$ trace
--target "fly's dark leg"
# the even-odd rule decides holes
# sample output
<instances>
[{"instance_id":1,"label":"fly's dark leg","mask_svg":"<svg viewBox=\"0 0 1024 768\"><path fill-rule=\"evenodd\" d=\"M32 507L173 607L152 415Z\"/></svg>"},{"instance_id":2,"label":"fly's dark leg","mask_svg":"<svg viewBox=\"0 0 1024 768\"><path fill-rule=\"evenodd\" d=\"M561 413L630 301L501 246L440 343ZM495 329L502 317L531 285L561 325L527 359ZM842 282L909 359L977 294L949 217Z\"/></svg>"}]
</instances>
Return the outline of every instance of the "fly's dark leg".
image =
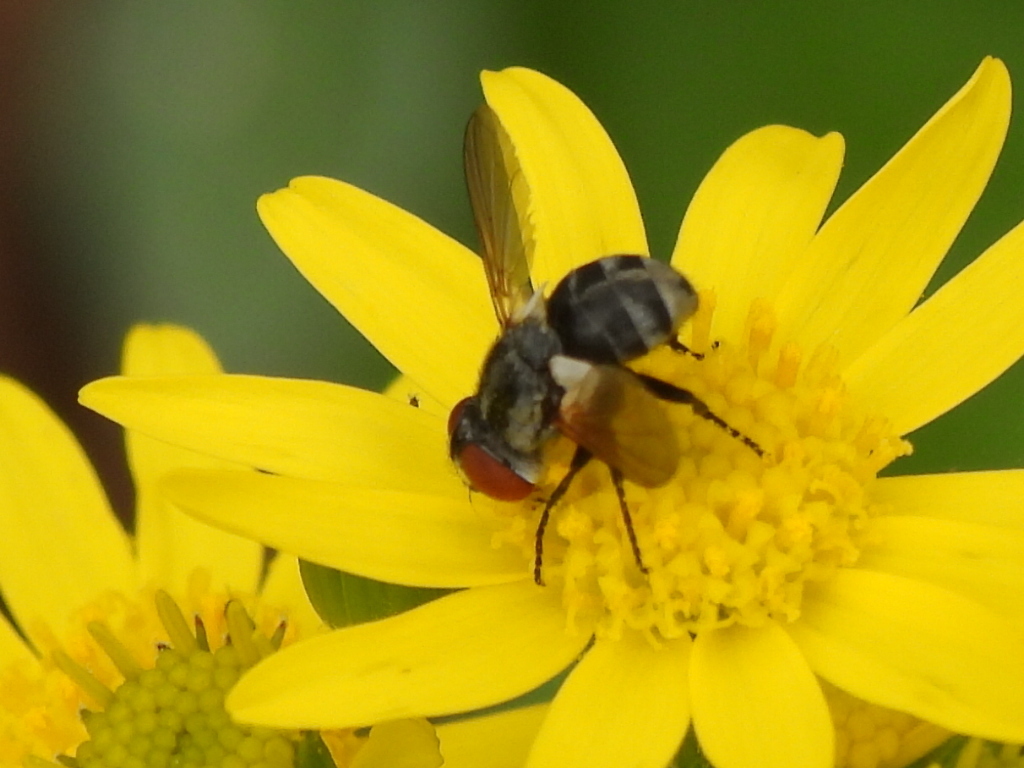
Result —
<instances>
[{"instance_id":1,"label":"fly's dark leg","mask_svg":"<svg viewBox=\"0 0 1024 768\"><path fill-rule=\"evenodd\" d=\"M642 557L632 520L626 501L623 483L624 479L622 472L609 466L613 484L617 495L626 531L637 566L642 573L648 574L649 570L644 563Z\"/></svg>"},{"instance_id":2,"label":"fly's dark leg","mask_svg":"<svg viewBox=\"0 0 1024 768\"><path fill-rule=\"evenodd\" d=\"M713 423L750 448L760 457L764 458L765 452L756 442L741 433L711 411L709 407L695 395L689 391L655 378L639 373L638 377L648 390L657 397L666 401L690 406L697 415Z\"/></svg>"},{"instance_id":3,"label":"fly's dark leg","mask_svg":"<svg viewBox=\"0 0 1024 768\"><path fill-rule=\"evenodd\" d=\"M543 556L543 538L549 519L551 510L565 494L575 476L592 458L592 454L584 448L578 446L574 454L566 474L560 481L548 499L543 510L536 533L535 546L534 582L542 587L544 584L541 571Z\"/></svg>"},{"instance_id":4,"label":"fly's dark leg","mask_svg":"<svg viewBox=\"0 0 1024 768\"><path fill-rule=\"evenodd\" d=\"M667 341L668 346L674 351L688 355L699 361L704 359L705 355L702 353L695 352L676 338L672 337Z\"/></svg>"},{"instance_id":5,"label":"fly's dark leg","mask_svg":"<svg viewBox=\"0 0 1024 768\"><path fill-rule=\"evenodd\" d=\"M696 352L691 349L677 338L673 337L668 340L667 344L673 351L690 356L699 361L705 359L705 354ZM717 340L712 343L711 348L713 350L717 349L720 345L720 341Z\"/></svg>"}]
</instances>

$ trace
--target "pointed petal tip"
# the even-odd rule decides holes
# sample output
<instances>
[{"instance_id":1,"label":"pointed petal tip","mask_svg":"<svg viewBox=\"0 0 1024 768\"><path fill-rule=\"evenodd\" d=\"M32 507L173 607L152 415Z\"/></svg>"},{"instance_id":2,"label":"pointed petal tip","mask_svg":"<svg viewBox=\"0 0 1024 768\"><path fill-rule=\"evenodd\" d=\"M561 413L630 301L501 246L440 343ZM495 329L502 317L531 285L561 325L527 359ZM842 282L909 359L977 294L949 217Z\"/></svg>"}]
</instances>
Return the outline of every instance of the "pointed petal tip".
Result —
<instances>
[{"instance_id":1,"label":"pointed petal tip","mask_svg":"<svg viewBox=\"0 0 1024 768\"><path fill-rule=\"evenodd\" d=\"M78 403L105 416L102 409L107 397L118 389L125 377L117 376L109 376L92 381L81 387L78 393Z\"/></svg>"}]
</instances>

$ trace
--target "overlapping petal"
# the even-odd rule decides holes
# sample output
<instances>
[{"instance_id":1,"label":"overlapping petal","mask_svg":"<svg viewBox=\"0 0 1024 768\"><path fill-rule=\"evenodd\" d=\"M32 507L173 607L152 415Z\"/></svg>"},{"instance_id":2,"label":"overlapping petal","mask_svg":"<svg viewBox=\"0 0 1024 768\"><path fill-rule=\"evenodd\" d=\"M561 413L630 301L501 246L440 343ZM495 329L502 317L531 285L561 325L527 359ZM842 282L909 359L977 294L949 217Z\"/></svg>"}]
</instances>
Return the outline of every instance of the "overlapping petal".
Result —
<instances>
[{"instance_id":1,"label":"overlapping petal","mask_svg":"<svg viewBox=\"0 0 1024 768\"><path fill-rule=\"evenodd\" d=\"M566 633L564 612L558 604L530 582L472 589L450 595L394 617L329 633L283 650L261 662L238 683L227 699L228 710L241 721L287 727L330 728L341 724L362 725L393 719L467 711L516 697L547 680L569 665L588 643L589 632Z\"/></svg>"},{"instance_id":2,"label":"overlapping petal","mask_svg":"<svg viewBox=\"0 0 1024 768\"><path fill-rule=\"evenodd\" d=\"M325 382L236 375L202 377L136 379L113 377L88 384L80 393L80 402L131 429L153 436L162 441L282 475L443 494L466 492L448 459L444 422L436 416L368 391Z\"/></svg>"},{"instance_id":3,"label":"overlapping petal","mask_svg":"<svg viewBox=\"0 0 1024 768\"><path fill-rule=\"evenodd\" d=\"M707 174L687 208L671 261L701 291L713 290L716 297L713 338L740 339L752 299L774 297L814 236L836 184L843 161L844 141L836 132L820 138L792 127L772 125L748 133L730 146Z\"/></svg>"},{"instance_id":4,"label":"overlapping petal","mask_svg":"<svg viewBox=\"0 0 1024 768\"><path fill-rule=\"evenodd\" d=\"M949 590L909 578L859 569L845 569L805 598L802 619L787 627L816 673L859 698L908 713L951 730L1007 742L1024 741L1020 712L1024 711L1024 637L1009 624L975 602Z\"/></svg>"},{"instance_id":5,"label":"overlapping petal","mask_svg":"<svg viewBox=\"0 0 1024 768\"><path fill-rule=\"evenodd\" d=\"M302 580L297 558L289 554L280 552L270 560L259 594L261 602L265 605L286 606L288 610L287 620L289 624L298 627L298 636L308 636L323 623L308 599Z\"/></svg>"},{"instance_id":6,"label":"overlapping petal","mask_svg":"<svg viewBox=\"0 0 1024 768\"><path fill-rule=\"evenodd\" d=\"M289 187L259 198L258 210L265 227L298 269L389 361L448 407L472 390L481 360L497 334L497 327L478 256L413 215L381 199L343 182L319 177L294 178Z\"/></svg>"},{"instance_id":7,"label":"overlapping petal","mask_svg":"<svg viewBox=\"0 0 1024 768\"><path fill-rule=\"evenodd\" d=\"M535 247L531 274L537 287L546 282L552 287L572 268L604 256L623 253L648 254L648 249L640 210L627 171L606 132L586 105L569 89L539 72L522 68L511 68L496 72L482 72L481 80L488 105L497 113L515 148L516 156L530 190L531 204L529 215L533 228Z\"/></svg>"},{"instance_id":8,"label":"overlapping petal","mask_svg":"<svg viewBox=\"0 0 1024 768\"><path fill-rule=\"evenodd\" d=\"M880 518L872 523L872 534L878 544L866 550L858 563L859 567L905 576L936 584L968 597L1024 627L1024 600L1008 596L1024 595L1024 530L1012 530L964 522L898 515Z\"/></svg>"},{"instance_id":9,"label":"overlapping petal","mask_svg":"<svg viewBox=\"0 0 1024 768\"><path fill-rule=\"evenodd\" d=\"M832 721L821 689L798 648L775 623L758 628L734 627L699 634L695 640L691 660L690 686L694 726L703 751L713 764L733 768L823 768L832 764L834 750Z\"/></svg>"},{"instance_id":10,"label":"overlapping petal","mask_svg":"<svg viewBox=\"0 0 1024 768\"><path fill-rule=\"evenodd\" d=\"M509 548L494 549L490 542L495 529L487 524L487 517L466 503L465 492L455 496L436 496L427 493L351 486L247 472L183 471L171 476L162 488L171 500L201 519L311 561L383 581L417 586L448 587L503 583L524 578L526 567L521 554Z\"/></svg>"},{"instance_id":11,"label":"overlapping petal","mask_svg":"<svg viewBox=\"0 0 1024 768\"><path fill-rule=\"evenodd\" d=\"M437 731L446 768L523 768L534 738L547 713L549 707L545 704L525 707L438 725Z\"/></svg>"},{"instance_id":12,"label":"overlapping petal","mask_svg":"<svg viewBox=\"0 0 1024 768\"><path fill-rule=\"evenodd\" d=\"M962 227L987 182L1004 139L1010 114L1010 79L1003 62L987 57L967 84L935 114L896 155L830 217L804 254L777 298L781 334L810 350L825 340L835 347L846 362L855 359L911 309Z\"/></svg>"},{"instance_id":13,"label":"overlapping petal","mask_svg":"<svg viewBox=\"0 0 1024 768\"><path fill-rule=\"evenodd\" d=\"M1024 355L1024 224L1018 225L893 328L851 365L844 375L851 392L880 413L891 414L894 428L902 435L912 431L959 404L991 382Z\"/></svg>"},{"instance_id":14,"label":"overlapping petal","mask_svg":"<svg viewBox=\"0 0 1024 768\"><path fill-rule=\"evenodd\" d=\"M83 606L96 596L134 582L135 572L128 539L109 507L104 492L86 456L70 432L39 398L12 379L0 377L0 532L0 580L5 600L19 626L32 638L42 620L55 632L63 632L69 619L68 605Z\"/></svg>"},{"instance_id":15,"label":"overlapping petal","mask_svg":"<svg viewBox=\"0 0 1024 768\"><path fill-rule=\"evenodd\" d=\"M615 641L597 641L572 672L557 694L526 764L527 768L616 768L627 765L643 768L661 768L668 765L681 743L689 724L689 701L686 693L690 643L688 639L669 641L657 649L637 634Z\"/></svg>"},{"instance_id":16,"label":"overlapping petal","mask_svg":"<svg viewBox=\"0 0 1024 768\"><path fill-rule=\"evenodd\" d=\"M880 478L874 486L873 495L879 501L887 504L901 515L930 517L935 519L956 521L1024 530L1024 516L1021 511L1021 501L1024 497L1024 470L999 470L958 473L947 473L919 476L905 476Z\"/></svg>"},{"instance_id":17,"label":"overlapping petal","mask_svg":"<svg viewBox=\"0 0 1024 768\"><path fill-rule=\"evenodd\" d=\"M136 486L136 548L142 582L158 584L179 595L198 566L209 573L213 587L255 592L262 568L263 551L259 544L198 522L169 505L157 486L167 471L184 467L225 468L230 464L155 440L139 433L129 431L126 435L129 463ZM220 373L220 367L215 355L205 341L191 330L175 326L138 325L131 330L125 341L122 369L127 377Z\"/></svg>"}]
</instances>

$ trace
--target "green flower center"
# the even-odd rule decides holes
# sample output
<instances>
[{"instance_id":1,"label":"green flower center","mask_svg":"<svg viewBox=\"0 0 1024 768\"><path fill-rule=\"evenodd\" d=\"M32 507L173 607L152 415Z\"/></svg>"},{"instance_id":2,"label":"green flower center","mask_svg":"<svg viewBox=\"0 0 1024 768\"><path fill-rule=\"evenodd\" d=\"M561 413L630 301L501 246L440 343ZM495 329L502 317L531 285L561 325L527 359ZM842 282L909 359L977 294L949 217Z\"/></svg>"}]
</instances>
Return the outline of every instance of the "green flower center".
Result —
<instances>
[{"instance_id":1,"label":"green flower center","mask_svg":"<svg viewBox=\"0 0 1024 768\"><path fill-rule=\"evenodd\" d=\"M203 623L198 619L193 633L179 608L167 592L156 593L156 608L171 643L159 647L154 666L144 669L102 623L90 622L88 630L125 680L112 690L60 649L53 653L53 661L100 707L80 713L89 738L80 744L74 757L60 760L84 768L186 768L208 766L243 768L247 766L286 767L294 764L296 733L241 725L232 722L224 708L224 697L243 672L279 646L286 630L282 623L271 638L259 632L239 601L229 601L224 610L227 632L222 645L212 649ZM37 757L28 761L36 766L55 765Z\"/></svg>"},{"instance_id":2,"label":"green flower center","mask_svg":"<svg viewBox=\"0 0 1024 768\"><path fill-rule=\"evenodd\" d=\"M802 349L776 341L772 308L758 302L749 311L745 341L708 343L713 296L702 296L702 310L694 320L691 348L705 353L703 361L665 348L655 351L636 366L638 370L692 391L733 428L755 441L766 452L763 458L727 432L684 406L665 404L682 448L678 469L667 485L649 490L626 482L625 495L646 575L636 562L607 467L595 462L583 470L552 513L544 544L543 573L546 584L560 590L571 620L594 622L600 636L617 637L624 627L642 630L655 641L733 624L759 626L770 620L792 621L798 617L806 583L826 580L839 568L854 564L868 540L868 521L885 510L872 499L871 487L880 469L911 450L882 417L861 412L845 392L833 351L824 346L805 358ZM501 536L532 556L539 505L523 506ZM566 439L553 447L549 471L541 486L547 494L563 476L573 448Z\"/></svg>"}]
</instances>

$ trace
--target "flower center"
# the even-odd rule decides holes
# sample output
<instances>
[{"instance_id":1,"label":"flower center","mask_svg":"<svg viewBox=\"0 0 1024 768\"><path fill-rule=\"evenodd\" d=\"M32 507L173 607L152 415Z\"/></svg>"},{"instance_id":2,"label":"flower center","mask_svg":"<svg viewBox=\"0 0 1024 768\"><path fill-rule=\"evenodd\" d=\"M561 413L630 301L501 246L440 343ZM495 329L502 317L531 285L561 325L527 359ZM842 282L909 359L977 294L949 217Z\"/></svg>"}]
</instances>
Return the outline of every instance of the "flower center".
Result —
<instances>
[{"instance_id":1,"label":"flower center","mask_svg":"<svg viewBox=\"0 0 1024 768\"><path fill-rule=\"evenodd\" d=\"M749 310L745 340L709 343L714 296L702 295L701 310L692 323L691 349L705 353L703 360L662 347L638 362L636 370L693 392L721 419L763 448L763 457L725 430L682 405L664 404L665 411L677 432L681 450L677 472L665 486L649 489L625 483L625 498L646 574L637 563L607 466L594 461L580 473L561 502L552 509L543 547L544 583L560 590L570 617L595 621L599 635L616 638L624 626L645 631L655 640L733 624L757 626L769 620L793 621L798 617L805 583L826 580L839 568L854 564L867 540L866 522L885 510L872 499L871 487L880 469L911 450L882 417L861 411L845 392L833 350L822 346L807 357L799 347L776 338L772 308L759 300ZM541 506L517 506L529 516L512 523L503 535L533 555L533 535ZM555 444L541 488L546 495L564 475L573 446L563 439Z\"/></svg>"},{"instance_id":2,"label":"flower center","mask_svg":"<svg viewBox=\"0 0 1024 768\"><path fill-rule=\"evenodd\" d=\"M158 645L154 665L142 668L129 651L102 622L90 622L88 631L125 679L111 690L63 650L53 651L53 663L82 688L99 708L82 710L81 717L89 738L78 745L74 761L82 768L121 766L128 768L163 768L167 766L233 766L237 768L258 764L281 768L294 765L296 733L233 724L224 708L224 697L244 671L280 646L286 627L282 623L271 636L259 632L239 600L229 600L224 607L226 636L212 647L205 624L198 618L193 632L177 604L166 592L157 591L154 601L157 613L171 643Z\"/></svg>"},{"instance_id":3,"label":"flower center","mask_svg":"<svg viewBox=\"0 0 1024 768\"><path fill-rule=\"evenodd\" d=\"M54 767L60 763L88 768L112 765L127 768L205 765L243 766L262 762L268 766L293 766L296 733L232 724L223 706L224 697L243 671L280 646L295 631L279 620L280 614L264 606L250 614L240 600L212 594L203 588L205 573L197 572L190 587L190 601L196 605L194 628L168 593L159 591L137 600L120 593L108 594L76 614L74 625L82 627L60 641L38 628L32 635L41 639L38 660L11 664L0 670L0 764Z\"/></svg>"}]
</instances>

